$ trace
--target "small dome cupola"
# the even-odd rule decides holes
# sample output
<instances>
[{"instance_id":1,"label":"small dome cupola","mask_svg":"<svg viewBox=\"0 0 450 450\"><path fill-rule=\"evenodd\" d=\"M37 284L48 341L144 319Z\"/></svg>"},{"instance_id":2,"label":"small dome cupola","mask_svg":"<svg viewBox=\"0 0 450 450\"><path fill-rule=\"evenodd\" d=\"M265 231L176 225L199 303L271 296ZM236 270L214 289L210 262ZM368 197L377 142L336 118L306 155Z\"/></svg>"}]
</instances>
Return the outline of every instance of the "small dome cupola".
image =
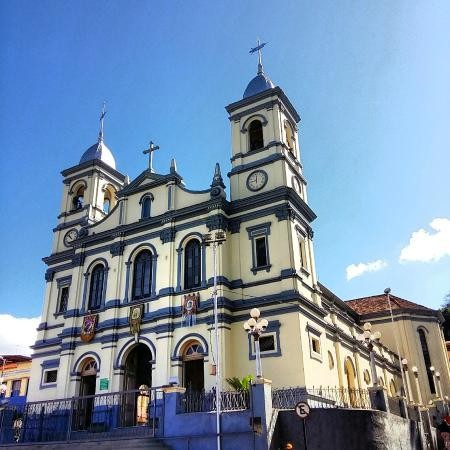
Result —
<instances>
[{"instance_id":1,"label":"small dome cupola","mask_svg":"<svg viewBox=\"0 0 450 450\"><path fill-rule=\"evenodd\" d=\"M93 160L98 159L102 161L109 166L114 169L116 169L116 165L115 160L112 153L109 148L105 145L103 141L99 141L99 142L93 145L86 150L82 156L80 160L80 164L89 161Z\"/></svg>"},{"instance_id":2,"label":"small dome cupola","mask_svg":"<svg viewBox=\"0 0 450 450\"><path fill-rule=\"evenodd\" d=\"M268 89L274 88L275 86L268 76L264 72L262 61L261 49L267 44L265 43L260 44L259 39L257 47L251 49L249 53L254 53L258 50L258 69L257 74L249 83L243 94L243 98L247 98L264 91Z\"/></svg>"},{"instance_id":3,"label":"small dome cupola","mask_svg":"<svg viewBox=\"0 0 450 450\"><path fill-rule=\"evenodd\" d=\"M100 119L100 129L97 143L88 148L83 154L80 160L80 164L96 159L100 160L112 168L116 170L116 165L114 157L110 149L105 145L103 136L104 120L106 114L105 105L104 103Z\"/></svg>"}]
</instances>

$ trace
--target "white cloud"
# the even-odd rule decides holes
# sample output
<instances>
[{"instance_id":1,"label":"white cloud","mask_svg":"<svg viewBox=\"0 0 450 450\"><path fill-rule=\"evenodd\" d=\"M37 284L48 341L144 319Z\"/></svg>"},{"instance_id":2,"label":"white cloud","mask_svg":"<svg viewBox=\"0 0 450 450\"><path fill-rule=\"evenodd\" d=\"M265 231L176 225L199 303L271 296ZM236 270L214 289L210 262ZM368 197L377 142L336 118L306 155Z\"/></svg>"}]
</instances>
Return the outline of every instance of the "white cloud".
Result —
<instances>
[{"instance_id":1,"label":"white cloud","mask_svg":"<svg viewBox=\"0 0 450 450\"><path fill-rule=\"evenodd\" d=\"M353 264L349 265L346 269L346 276L348 281L359 276L360 276L366 272L373 272L381 270L388 266L387 262L380 260L376 260L376 261L365 263Z\"/></svg>"},{"instance_id":2,"label":"white cloud","mask_svg":"<svg viewBox=\"0 0 450 450\"><path fill-rule=\"evenodd\" d=\"M416 261L424 262L437 261L446 256L450 256L450 219L444 218L436 218L431 221L430 226L434 232L429 232L423 228L412 233L408 245L401 250L399 262Z\"/></svg>"},{"instance_id":3,"label":"white cloud","mask_svg":"<svg viewBox=\"0 0 450 450\"><path fill-rule=\"evenodd\" d=\"M17 354L29 356L31 353L29 346L34 344L37 333L36 329L40 322L40 317L34 318L19 318L6 314L0 314L0 355L13 354Z\"/></svg>"}]
</instances>

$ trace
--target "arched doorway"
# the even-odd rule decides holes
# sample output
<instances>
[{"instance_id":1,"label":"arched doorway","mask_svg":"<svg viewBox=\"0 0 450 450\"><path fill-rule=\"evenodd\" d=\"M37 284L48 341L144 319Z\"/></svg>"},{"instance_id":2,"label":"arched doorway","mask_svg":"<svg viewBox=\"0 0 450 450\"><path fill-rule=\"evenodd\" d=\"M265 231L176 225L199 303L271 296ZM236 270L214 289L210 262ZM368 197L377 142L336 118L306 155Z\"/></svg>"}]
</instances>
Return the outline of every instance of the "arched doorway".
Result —
<instances>
[{"instance_id":1,"label":"arched doorway","mask_svg":"<svg viewBox=\"0 0 450 450\"><path fill-rule=\"evenodd\" d=\"M344 367L344 371L346 375L347 379L348 395L349 402L351 406L356 406L357 402L357 396L355 380L356 376L354 367L351 358L347 357L345 361Z\"/></svg>"},{"instance_id":2,"label":"arched doorway","mask_svg":"<svg viewBox=\"0 0 450 450\"><path fill-rule=\"evenodd\" d=\"M204 390L204 352L202 346L197 342L190 342L185 346L182 357L183 361L183 386L190 390L198 392Z\"/></svg>"},{"instance_id":3,"label":"arched doorway","mask_svg":"<svg viewBox=\"0 0 450 450\"><path fill-rule=\"evenodd\" d=\"M94 405L94 397L96 389L96 381L98 368L97 363L93 358L89 358L82 363L81 368L81 377L79 390L80 402L81 403L77 409L78 416L76 422L78 426L78 429L87 429L91 424L93 407Z\"/></svg>"},{"instance_id":4,"label":"arched doorway","mask_svg":"<svg viewBox=\"0 0 450 450\"><path fill-rule=\"evenodd\" d=\"M124 390L123 409L122 417L124 422L123 426L133 426L137 424L137 399L139 395L137 391L140 387L144 385L150 388L152 384L152 354L149 348L143 344L137 344L129 353L126 358L125 365L123 389Z\"/></svg>"}]
</instances>

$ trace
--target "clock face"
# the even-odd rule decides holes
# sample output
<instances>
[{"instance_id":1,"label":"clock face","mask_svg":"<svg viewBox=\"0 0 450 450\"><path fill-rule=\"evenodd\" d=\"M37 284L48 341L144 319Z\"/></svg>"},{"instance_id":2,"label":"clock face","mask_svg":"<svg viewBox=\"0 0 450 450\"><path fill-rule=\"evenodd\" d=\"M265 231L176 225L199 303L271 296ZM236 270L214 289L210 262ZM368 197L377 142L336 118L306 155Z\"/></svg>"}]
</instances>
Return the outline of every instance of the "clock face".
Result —
<instances>
[{"instance_id":1,"label":"clock face","mask_svg":"<svg viewBox=\"0 0 450 450\"><path fill-rule=\"evenodd\" d=\"M71 229L65 234L64 239L64 243L66 246L70 246L78 237L78 231L75 229Z\"/></svg>"},{"instance_id":2,"label":"clock face","mask_svg":"<svg viewBox=\"0 0 450 450\"><path fill-rule=\"evenodd\" d=\"M247 179L247 186L250 190L255 191L262 189L266 184L268 179L268 176L266 172L261 170L256 170L249 175Z\"/></svg>"}]
</instances>

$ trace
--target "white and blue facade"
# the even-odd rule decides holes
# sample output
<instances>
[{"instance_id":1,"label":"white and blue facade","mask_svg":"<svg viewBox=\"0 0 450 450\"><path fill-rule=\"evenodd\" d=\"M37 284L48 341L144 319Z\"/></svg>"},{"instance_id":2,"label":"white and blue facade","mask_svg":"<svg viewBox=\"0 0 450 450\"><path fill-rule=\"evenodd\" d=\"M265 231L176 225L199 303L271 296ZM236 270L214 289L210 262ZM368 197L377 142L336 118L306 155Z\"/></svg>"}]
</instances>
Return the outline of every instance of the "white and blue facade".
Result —
<instances>
[{"instance_id":1,"label":"white and blue facade","mask_svg":"<svg viewBox=\"0 0 450 450\"><path fill-rule=\"evenodd\" d=\"M62 201L51 254L43 260L47 263L45 299L37 340L34 346L29 399L35 401L138 388L142 384L160 386L174 380L186 388L209 389L215 384L214 367L220 357L223 379L254 373L255 345L242 327L253 307L258 307L269 326L261 342L264 377L273 380L274 386L328 386L367 387L364 374L369 372L369 351L354 338L361 330L356 313L336 297L324 292L317 280L314 257L312 224L316 216L307 201L307 184L301 163L298 131L299 115L281 88L274 86L260 66L257 77L250 82L242 99L227 106L231 128L231 166L228 172L230 191L227 197L219 166L212 172L212 184L203 191L188 190L173 161L167 173L158 175L148 168L132 181L116 169L112 153L106 146L101 132L98 143L88 149L78 164L63 171ZM217 250L220 353L214 355L213 304L211 297L214 264L211 247L205 245L204 234L224 231L227 239ZM395 354L382 345L376 355L380 375L387 383L398 383ZM186 327L182 307L186 295L199 294L195 322ZM144 305L139 334L131 334L129 322L130 306ZM80 336L84 317L97 314L94 337L86 343Z\"/></svg>"}]
</instances>

